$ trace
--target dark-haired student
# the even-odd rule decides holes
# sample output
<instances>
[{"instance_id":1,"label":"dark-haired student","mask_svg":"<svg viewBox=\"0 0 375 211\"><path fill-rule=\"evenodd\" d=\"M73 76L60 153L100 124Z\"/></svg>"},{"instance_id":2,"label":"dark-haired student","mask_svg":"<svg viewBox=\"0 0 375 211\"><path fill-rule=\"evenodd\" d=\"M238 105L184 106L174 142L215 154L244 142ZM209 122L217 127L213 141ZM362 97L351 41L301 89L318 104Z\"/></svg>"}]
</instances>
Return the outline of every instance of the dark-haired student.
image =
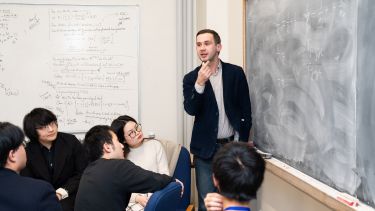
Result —
<instances>
[{"instance_id":1,"label":"dark-haired student","mask_svg":"<svg viewBox=\"0 0 375 211\"><path fill-rule=\"evenodd\" d=\"M25 169L21 171L21 175L44 180L50 183L55 188L56 194L62 206L64 211L74 211L74 206L75 196L77 191L81 175L87 164L87 160L84 155L82 145L74 135L58 132L58 126L57 117L49 110L42 108L35 108L25 116L23 121L24 131L26 135L30 140L26 149L28 162Z\"/></svg>"},{"instance_id":2,"label":"dark-haired student","mask_svg":"<svg viewBox=\"0 0 375 211\"><path fill-rule=\"evenodd\" d=\"M261 185L263 180L265 168L265 162L261 156L254 150L254 148L246 143L240 142L231 142L222 147L216 154L213 161L213 182L219 193L208 193L205 199L205 205L208 211L214 211L219 210L230 211L235 210L250 211L249 204L251 199L255 199L257 191Z\"/></svg>"},{"instance_id":3,"label":"dark-haired student","mask_svg":"<svg viewBox=\"0 0 375 211\"><path fill-rule=\"evenodd\" d=\"M103 125L93 126L86 134L83 145L90 162L83 174L80 183L76 199L75 211L101 211L105 210L118 211L123 211L128 204L132 192L143 193L154 192L163 188L172 181L172 177L165 175L152 172L137 166L130 161L124 158L123 144L120 143L114 131L109 126Z\"/></svg>"},{"instance_id":4,"label":"dark-haired student","mask_svg":"<svg viewBox=\"0 0 375 211\"><path fill-rule=\"evenodd\" d=\"M20 210L37 211L61 211L62 209L58 201L53 188L50 184L44 181L20 176L19 173L26 165L27 159L25 149L23 144L24 140L24 134L20 128L8 122L0 122L0 185L1 189L0 194L0 211L16 211Z\"/></svg>"}]
</instances>

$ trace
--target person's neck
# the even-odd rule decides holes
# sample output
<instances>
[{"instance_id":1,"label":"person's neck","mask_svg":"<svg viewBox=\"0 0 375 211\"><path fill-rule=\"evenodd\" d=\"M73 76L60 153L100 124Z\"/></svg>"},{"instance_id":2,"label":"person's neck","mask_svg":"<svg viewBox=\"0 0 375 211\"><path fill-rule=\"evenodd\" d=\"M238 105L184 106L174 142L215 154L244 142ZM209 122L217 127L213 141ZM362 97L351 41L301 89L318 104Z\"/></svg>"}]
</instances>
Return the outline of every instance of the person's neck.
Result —
<instances>
[{"instance_id":1,"label":"person's neck","mask_svg":"<svg viewBox=\"0 0 375 211\"><path fill-rule=\"evenodd\" d=\"M249 202L239 202L235 200L229 199L225 197L223 197L223 209L230 207L237 206L245 207L249 207Z\"/></svg>"},{"instance_id":2,"label":"person's neck","mask_svg":"<svg viewBox=\"0 0 375 211\"><path fill-rule=\"evenodd\" d=\"M40 144L50 150L52 146L53 142L49 142L39 141Z\"/></svg>"},{"instance_id":3,"label":"person's neck","mask_svg":"<svg viewBox=\"0 0 375 211\"><path fill-rule=\"evenodd\" d=\"M216 58L211 61L209 62L211 62L210 67L211 70L216 73L220 60L217 56Z\"/></svg>"},{"instance_id":4,"label":"person's neck","mask_svg":"<svg viewBox=\"0 0 375 211\"><path fill-rule=\"evenodd\" d=\"M8 169L17 173L18 174L20 174L20 170L14 163L13 165L8 163L6 164L5 164L4 168Z\"/></svg>"},{"instance_id":5,"label":"person's neck","mask_svg":"<svg viewBox=\"0 0 375 211\"><path fill-rule=\"evenodd\" d=\"M143 142L144 141L140 142L136 145L129 146L130 149L135 149L140 147L143 143Z\"/></svg>"},{"instance_id":6,"label":"person's neck","mask_svg":"<svg viewBox=\"0 0 375 211\"><path fill-rule=\"evenodd\" d=\"M108 153L104 153L101 158L106 159L113 159L113 156L112 158L111 154Z\"/></svg>"}]
</instances>

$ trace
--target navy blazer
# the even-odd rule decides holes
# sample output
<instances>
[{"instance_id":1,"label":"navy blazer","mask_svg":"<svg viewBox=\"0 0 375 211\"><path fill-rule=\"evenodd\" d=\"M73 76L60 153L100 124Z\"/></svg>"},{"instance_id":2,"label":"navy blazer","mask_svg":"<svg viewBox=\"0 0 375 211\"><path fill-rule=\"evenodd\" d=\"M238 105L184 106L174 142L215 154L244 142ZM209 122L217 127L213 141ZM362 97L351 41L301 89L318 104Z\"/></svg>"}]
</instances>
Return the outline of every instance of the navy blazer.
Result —
<instances>
[{"instance_id":1,"label":"navy blazer","mask_svg":"<svg viewBox=\"0 0 375 211\"><path fill-rule=\"evenodd\" d=\"M23 210L32 211L62 211L61 206L57 199L55 191L51 185L44 181L34 179L20 176L15 172L9 169L5 168L0 168L0 185L1 189L0 194L0 211L19 211Z\"/></svg>"},{"instance_id":2,"label":"navy blazer","mask_svg":"<svg viewBox=\"0 0 375 211\"><path fill-rule=\"evenodd\" d=\"M216 150L216 144L218 129L218 119L219 117L218 108L214 92L210 81L208 80L205 85L204 93L200 94L196 91L194 86L198 76L198 72L201 67L200 65L192 71L184 76L183 83L184 107L187 113L195 117L190 146L191 153L201 158L206 159L212 158ZM242 68L232 64L221 62L222 66L223 95L225 111L229 121L232 126L239 134L239 140L246 142L248 141L252 123L251 114L251 107L248 84L244 72Z\"/></svg>"},{"instance_id":3,"label":"navy blazer","mask_svg":"<svg viewBox=\"0 0 375 211\"><path fill-rule=\"evenodd\" d=\"M74 135L58 132L58 134L54 144L55 150L54 160L55 164L52 179L50 176L47 164L43 156L39 142L29 142L26 148L27 158L27 167L21 171L21 175L44 180L50 183L56 190L61 187L67 190L69 197L60 201L65 211L74 210L74 203L76 192L77 192L81 176L88 163L86 157L84 156L82 144L79 141Z\"/></svg>"}]
</instances>

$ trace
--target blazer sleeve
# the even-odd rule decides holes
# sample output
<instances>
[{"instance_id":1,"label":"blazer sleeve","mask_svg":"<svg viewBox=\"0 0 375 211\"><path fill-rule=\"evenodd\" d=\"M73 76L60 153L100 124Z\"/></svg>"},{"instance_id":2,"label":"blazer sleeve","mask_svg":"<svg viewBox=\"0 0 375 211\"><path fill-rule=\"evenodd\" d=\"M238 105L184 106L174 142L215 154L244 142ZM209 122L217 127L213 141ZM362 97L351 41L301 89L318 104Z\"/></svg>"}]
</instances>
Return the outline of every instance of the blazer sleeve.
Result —
<instances>
[{"instance_id":1,"label":"blazer sleeve","mask_svg":"<svg viewBox=\"0 0 375 211\"><path fill-rule=\"evenodd\" d=\"M58 201L55 191L50 184L46 183L43 183L45 187L43 187L43 191L40 192L41 195L39 199L38 206L40 211L63 211L61 205Z\"/></svg>"},{"instance_id":2,"label":"blazer sleeve","mask_svg":"<svg viewBox=\"0 0 375 211\"><path fill-rule=\"evenodd\" d=\"M242 141L247 142L249 138L250 132L250 130L252 126L251 105L249 91L249 87L244 72L241 67L239 81L239 97L239 103L241 114L239 136L240 141Z\"/></svg>"},{"instance_id":3,"label":"blazer sleeve","mask_svg":"<svg viewBox=\"0 0 375 211\"><path fill-rule=\"evenodd\" d=\"M193 71L184 76L183 83L184 108L185 110L189 115L195 116L199 111L202 106L203 102L203 94L199 94L196 90L195 88L196 76L196 71Z\"/></svg>"},{"instance_id":4,"label":"blazer sleeve","mask_svg":"<svg viewBox=\"0 0 375 211\"><path fill-rule=\"evenodd\" d=\"M79 141L75 136L71 136L74 138L72 138L73 144L72 143L73 156L74 164L70 164L75 166L73 175L68 179L66 183L61 186L66 190L67 190L68 194L75 193L77 192L81 176L84 170L88 164L86 157L85 155L84 157L83 147L81 143Z\"/></svg>"}]
</instances>

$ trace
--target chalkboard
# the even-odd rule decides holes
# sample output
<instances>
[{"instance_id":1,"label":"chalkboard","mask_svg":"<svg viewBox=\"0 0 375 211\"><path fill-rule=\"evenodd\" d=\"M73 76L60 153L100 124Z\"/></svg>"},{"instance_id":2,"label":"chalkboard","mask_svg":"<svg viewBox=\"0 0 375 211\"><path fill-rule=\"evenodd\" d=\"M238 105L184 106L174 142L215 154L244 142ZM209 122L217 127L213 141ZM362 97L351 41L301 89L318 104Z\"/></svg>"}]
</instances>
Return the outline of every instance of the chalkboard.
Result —
<instances>
[{"instance_id":1,"label":"chalkboard","mask_svg":"<svg viewBox=\"0 0 375 211\"><path fill-rule=\"evenodd\" d=\"M53 111L58 117L60 130L71 132L84 132L94 125L99 124L108 124L118 115L127 114L138 117L138 98L139 10L138 6L118 5L50 5L16 4L0 4L0 121L9 121L22 126L22 120L25 114L35 107L44 107Z\"/></svg>"},{"instance_id":2,"label":"chalkboard","mask_svg":"<svg viewBox=\"0 0 375 211\"><path fill-rule=\"evenodd\" d=\"M254 139L259 148L272 153L281 160L309 175L337 189L358 197L373 206L375 202L375 160L371 156L375 150L375 99L374 44L375 22L372 13L375 8L375 2L367 0L282 0L246 0L246 71L248 71L253 114Z\"/></svg>"}]
</instances>

